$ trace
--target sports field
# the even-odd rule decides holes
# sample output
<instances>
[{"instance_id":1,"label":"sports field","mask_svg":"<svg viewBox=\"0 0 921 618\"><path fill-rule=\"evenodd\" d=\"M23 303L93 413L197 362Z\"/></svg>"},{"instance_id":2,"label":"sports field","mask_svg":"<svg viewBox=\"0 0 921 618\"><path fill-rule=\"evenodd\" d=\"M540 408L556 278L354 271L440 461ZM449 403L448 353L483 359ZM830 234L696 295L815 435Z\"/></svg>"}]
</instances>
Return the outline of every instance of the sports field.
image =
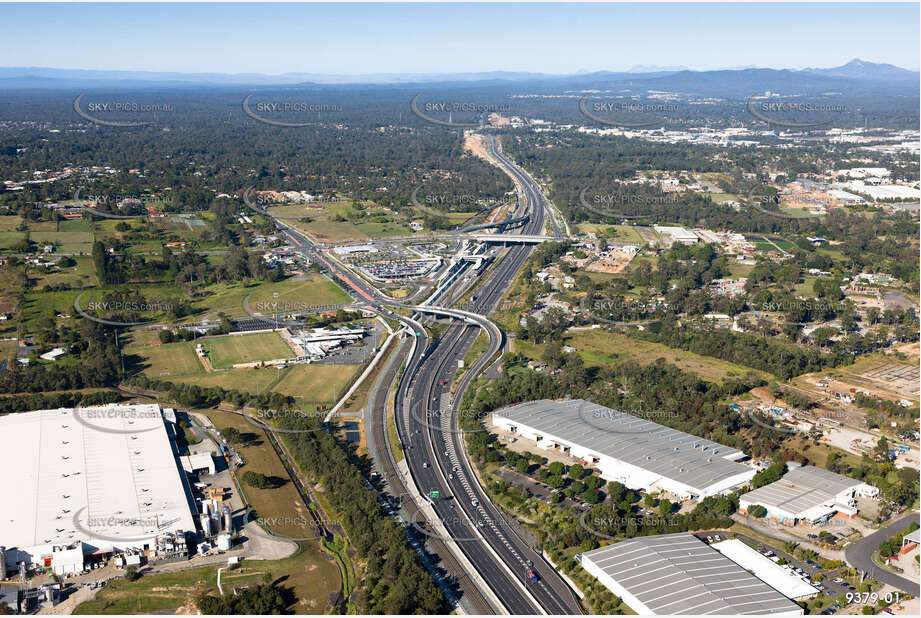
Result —
<instances>
[{"instance_id":1,"label":"sports field","mask_svg":"<svg viewBox=\"0 0 921 618\"><path fill-rule=\"evenodd\" d=\"M261 393L271 386L280 376L280 371L273 367L251 368L229 369L206 373L202 372L167 378L172 382L183 384L195 385L205 388L219 387L228 390L237 390L254 394Z\"/></svg>"},{"instance_id":2,"label":"sports field","mask_svg":"<svg viewBox=\"0 0 921 618\"><path fill-rule=\"evenodd\" d=\"M195 352L194 343L188 342L161 344L151 344L138 342L125 346L123 353L128 364L136 364L149 378L165 378L203 372L203 367Z\"/></svg>"},{"instance_id":3,"label":"sports field","mask_svg":"<svg viewBox=\"0 0 921 618\"><path fill-rule=\"evenodd\" d=\"M352 378L362 366L356 365L338 365L308 364L306 365L295 365L286 370L286 374L272 390L284 394L293 396L306 402L332 402L344 387L351 382Z\"/></svg>"},{"instance_id":4,"label":"sports field","mask_svg":"<svg viewBox=\"0 0 921 618\"><path fill-rule=\"evenodd\" d=\"M200 339L199 342L207 352L212 365L215 369L230 367L236 364L271 360L292 358L294 354L292 350L276 332L241 335L228 335L217 337Z\"/></svg>"}]
</instances>

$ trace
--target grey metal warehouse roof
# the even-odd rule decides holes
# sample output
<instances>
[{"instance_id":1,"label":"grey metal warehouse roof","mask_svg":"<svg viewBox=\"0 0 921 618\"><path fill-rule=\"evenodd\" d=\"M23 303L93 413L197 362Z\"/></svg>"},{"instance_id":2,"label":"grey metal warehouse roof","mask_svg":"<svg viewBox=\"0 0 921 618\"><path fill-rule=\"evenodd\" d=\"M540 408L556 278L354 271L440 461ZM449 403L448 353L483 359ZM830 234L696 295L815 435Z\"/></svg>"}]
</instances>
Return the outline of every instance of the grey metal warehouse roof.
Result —
<instances>
[{"instance_id":1,"label":"grey metal warehouse roof","mask_svg":"<svg viewBox=\"0 0 921 618\"><path fill-rule=\"evenodd\" d=\"M592 562L656 614L768 614L796 612L799 606L702 541L690 534L680 533L635 538L587 552L581 558Z\"/></svg>"},{"instance_id":2,"label":"grey metal warehouse roof","mask_svg":"<svg viewBox=\"0 0 921 618\"><path fill-rule=\"evenodd\" d=\"M921 529L917 529L905 535L903 538L909 542L913 542L921 545Z\"/></svg>"},{"instance_id":3,"label":"grey metal warehouse roof","mask_svg":"<svg viewBox=\"0 0 921 618\"><path fill-rule=\"evenodd\" d=\"M739 450L584 400L571 400L563 401L539 400L496 411L493 416L506 418L580 446L598 454L611 457L701 490L720 481L753 470L747 466L728 460L727 456L737 457L744 454Z\"/></svg>"},{"instance_id":4,"label":"grey metal warehouse roof","mask_svg":"<svg viewBox=\"0 0 921 618\"><path fill-rule=\"evenodd\" d=\"M789 471L779 480L744 494L741 498L749 502L770 508L775 507L793 514L802 513L813 507L833 501L837 494L851 487L861 484L860 481L837 474L827 470L810 466L804 466Z\"/></svg>"}]
</instances>

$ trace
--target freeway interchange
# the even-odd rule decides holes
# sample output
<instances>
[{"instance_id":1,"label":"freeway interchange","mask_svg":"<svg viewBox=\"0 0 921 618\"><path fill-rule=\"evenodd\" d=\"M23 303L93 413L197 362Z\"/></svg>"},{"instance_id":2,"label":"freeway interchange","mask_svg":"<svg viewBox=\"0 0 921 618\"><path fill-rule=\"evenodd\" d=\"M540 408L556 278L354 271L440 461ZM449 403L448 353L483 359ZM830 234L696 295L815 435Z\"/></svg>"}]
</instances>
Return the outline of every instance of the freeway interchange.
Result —
<instances>
[{"instance_id":1,"label":"freeway interchange","mask_svg":"<svg viewBox=\"0 0 921 618\"><path fill-rule=\"evenodd\" d=\"M426 550L438 555L442 564L461 591L460 603L469 611L480 613L539 614L582 614L581 606L573 590L547 561L524 541L482 490L464 450L464 433L458 422L458 407L469 384L496 360L505 344L505 334L486 317L499 303L533 248L528 243L512 243L483 278L473 281L478 284L465 311L443 307L404 304L391 299L322 251L298 230L281 220L273 218L277 227L293 245L340 280L362 299L359 304L385 317L401 322L414 338L405 369L395 387L394 414L409 479L397 472L392 452L386 458L378 451L376 464L392 494L398 494L402 519L413 529L411 537L426 539ZM542 235L549 208L533 179L501 153L494 137L488 138L494 161L514 180L519 190L519 204L512 216L525 223L516 231L525 237ZM386 442L383 409L391 386L391 381L379 380L372 392L375 442ZM482 328L490 339L486 350L462 377L454 393L450 391L459 365ZM424 315L453 319L441 338L433 340L417 319ZM412 311L409 317L388 310L388 306ZM551 217L554 238L563 236L556 221ZM452 286L463 288L469 281L459 278ZM412 496L428 502L417 506Z\"/></svg>"}]
</instances>

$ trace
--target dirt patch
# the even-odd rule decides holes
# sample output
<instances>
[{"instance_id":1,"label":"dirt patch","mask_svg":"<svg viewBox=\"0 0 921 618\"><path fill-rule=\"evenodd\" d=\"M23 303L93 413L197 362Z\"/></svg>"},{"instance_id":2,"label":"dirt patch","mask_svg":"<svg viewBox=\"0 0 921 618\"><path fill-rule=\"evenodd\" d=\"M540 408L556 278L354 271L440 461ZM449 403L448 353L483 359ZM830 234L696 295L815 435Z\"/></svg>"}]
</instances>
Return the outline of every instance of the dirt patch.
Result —
<instances>
[{"instance_id":1,"label":"dirt patch","mask_svg":"<svg viewBox=\"0 0 921 618\"><path fill-rule=\"evenodd\" d=\"M465 135L464 144L464 150L469 151L475 156L483 159L489 162L490 160L482 135L470 133Z\"/></svg>"}]
</instances>

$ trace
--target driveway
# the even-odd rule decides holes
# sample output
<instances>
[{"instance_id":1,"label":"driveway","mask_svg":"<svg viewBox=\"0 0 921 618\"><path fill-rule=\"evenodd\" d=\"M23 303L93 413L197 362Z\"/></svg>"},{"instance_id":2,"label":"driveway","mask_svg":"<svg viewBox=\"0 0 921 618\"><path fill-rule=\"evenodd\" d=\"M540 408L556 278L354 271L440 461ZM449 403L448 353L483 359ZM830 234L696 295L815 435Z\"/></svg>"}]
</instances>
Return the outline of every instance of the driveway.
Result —
<instances>
[{"instance_id":1,"label":"driveway","mask_svg":"<svg viewBox=\"0 0 921 618\"><path fill-rule=\"evenodd\" d=\"M841 550L826 549L797 536L772 526L765 525L763 521L756 518L746 516L737 512L730 516L735 521L774 539L785 542L790 541L795 542L802 548L814 551L823 557L832 560L845 560L845 552Z\"/></svg>"},{"instance_id":2,"label":"driveway","mask_svg":"<svg viewBox=\"0 0 921 618\"><path fill-rule=\"evenodd\" d=\"M915 596L919 595L919 581L912 580L877 566L872 560L872 555L879 545L890 537L899 534L913 522L919 522L919 513L910 513L870 535L850 545L845 552L845 558L848 564L872 578Z\"/></svg>"}]
</instances>

